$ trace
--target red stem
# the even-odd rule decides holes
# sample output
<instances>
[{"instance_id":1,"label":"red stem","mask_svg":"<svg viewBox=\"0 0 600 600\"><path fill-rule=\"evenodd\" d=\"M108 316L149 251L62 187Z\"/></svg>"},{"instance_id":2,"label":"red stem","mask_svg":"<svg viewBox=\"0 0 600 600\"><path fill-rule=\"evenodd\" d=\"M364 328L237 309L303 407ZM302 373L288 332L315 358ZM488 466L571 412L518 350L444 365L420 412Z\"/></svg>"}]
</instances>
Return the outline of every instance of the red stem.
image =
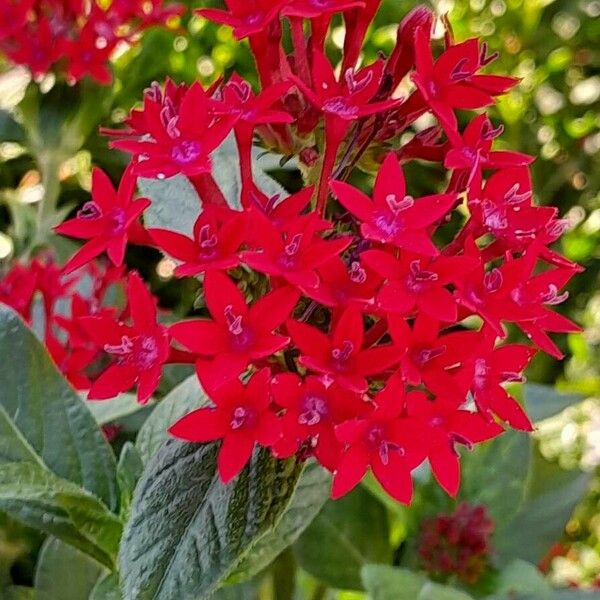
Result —
<instances>
[{"instance_id":1,"label":"red stem","mask_svg":"<svg viewBox=\"0 0 600 600\"><path fill-rule=\"evenodd\" d=\"M300 17L291 17L290 20L292 37L294 48L295 67L299 76L307 85L311 86L311 77L310 68L308 60L308 47L303 25L303 19Z\"/></svg>"},{"instance_id":2,"label":"red stem","mask_svg":"<svg viewBox=\"0 0 600 600\"><path fill-rule=\"evenodd\" d=\"M228 206L227 201L219 186L211 173L204 173L190 178L191 181L203 202L217 206Z\"/></svg>"},{"instance_id":3,"label":"red stem","mask_svg":"<svg viewBox=\"0 0 600 600\"><path fill-rule=\"evenodd\" d=\"M387 319L383 317L368 330L365 335L364 342L364 347L369 348L373 346L387 333L388 327Z\"/></svg>"},{"instance_id":4,"label":"red stem","mask_svg":"<svg viewBox=\"0 0 600 600\"><path fill-rule=\"evenodd\" d=\"M339 148L347 132L348 127L348 123L336 117L331 117L325 116L325 152L320 177L317 197L316 210L317 214L324 216L327 202L329 181L334 168Z\"/></svg>"}]
</instances>

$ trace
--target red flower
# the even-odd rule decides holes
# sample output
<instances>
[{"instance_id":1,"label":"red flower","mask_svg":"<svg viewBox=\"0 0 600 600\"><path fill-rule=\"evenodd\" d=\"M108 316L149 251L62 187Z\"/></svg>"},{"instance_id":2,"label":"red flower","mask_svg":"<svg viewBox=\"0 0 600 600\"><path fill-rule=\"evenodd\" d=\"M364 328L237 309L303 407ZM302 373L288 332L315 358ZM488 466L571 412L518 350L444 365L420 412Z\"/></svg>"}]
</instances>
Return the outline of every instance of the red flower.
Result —
<instances>
[{"instance_id":1,"label":"red flower","mask_svg":"<svg viewBox=\"0 0 600 600\"><path fill-rule=\"evenodd\" d=\"M128 137L111 142L111 146L132 154L135 173L141 176L165 178L181 173L190 176L211 172L210 155L223 141L231 131L237 117L220 118L215 116L213 109L213 101L197 81L183 94L178 106L171 100L164 99L156 100L156 95L148 97L142 114L136 112L130 123L143 128L135 131L140 139L131 139L132 131L125 132Z\"/></svg>"},{"instance_id":2,"label":"red flower","mask_svg":"<svg viewBox=\"0 0 600 600\"><path fill-rule=\"evenodd\" d=\"M128 237L141 214L152 203L147 199L132 200L137 180L129 168L125 173L116 192L107 174L95 167L92 176L92 200L88 201L79 211L76 217L56 227L57 233L76 238L90 240L74 254L64 267L64 272L69 273L84 265L105 251L113 263L118 266L123 263Z\"/></svg>"},{"instance_id":3,"label":"red flower","mask_svg":"<svg viewBox=\"0 0 600 600\"><path fill-rule=\"evenodd\" d=\"M31 304L36 287L36 277L35 272L16 262L12 267L0 281L0 302L12 308L20 314L26 321L30 321L30 316Z\"/></svg>"},{"instance_id":4,"label":"red flower","mask_svg":"<svg viewBox=\"0 0 600 600\"><path fill-rule=\"evenodd\" d=\"M280 288L266 295L251 306L247 305L244 295L228 277L216 271L210 271L205 274L204 285L205 301L212 318L187 321L173 325L170 330L173 338L200 357L196 364L199 377L205 389L209 391L216 389L241 375L251 363L259 359L266 358L283 349L289 344L290 338L274 333L291 314L299 298L299 293L288 287Z\"/></svg>"},{"instance_id":5,"label":"red flower","mask_svg":"<svg viewBox=\"0 0 600 600\"><path fill-rule=\"evenodd\" d=\"M390 496L405 504L410 504L413 492L411 472L425 460L427 451L423 443L423 433L415 422L401 417L404 406L404 384L400 378L392 376L385 387L375 398L376 409L366 418L348 421L336 427L336 435L345 448L334 475L332 494L334 500L346 494L359 483L370 467L375 477Z\"/></svg>"},{"instance_id":6,"label":"red flower","mask_svg":"<svg viewBox=\"0 0 600 600\"><path fill-rule=\"evenodd\" d=\"M444 257L421 257L404 251L398 260L390 253L380 250L367 250L362 255L363 261L374 271L387 280L377 295L377 306L387 312L402 315L411 314L415 309L424 313L432 318L448 322L457 321L457 302L446 286L464 277L478 265L477 261L469 257L460 256Z\"/></svg>"},{"instance_id":7,"label":"red flower","mask_svg":"<svg viewBox=\"0 0 600 600\"><path fill-rule=\"evenodd\" d=\"M287 224L283 231L261 215L255 214L254 221L262 219L262 224L259 228L261 239L259 244L260 250L242 252L241 257L242 261L255 270L269 275L283 278L290 283L303 289L315 289L318 285L320 280L315 270L332 257L337 256L350 245L351 239L347 236L324 241L317 233L321 224L313 215L297 219Z\"/></svg>"},{"instance_id":8,"label":"red flower","mask_svg":"<svg viewBox=\"0 0 600 600\"><path fill-rule=\"evenodd\" d=\"M472 171L476 169L499 169L513 167L526 167L534 161L534 157L514 151L496 151L492 150L493 141L499 137L505 129L502 125L495 129L486 113L476 117L469 123L461 136L455 136L452 140L453 148L448 150L444 158L444 166L449 169L467 170Z\"/></svg>"},{"instance_id":9,"label":"red flower","mask_svg":"<svg viewBox=\"0 0 600 600\"><path fill-rule=\"evenodd\" d=\"M239 474L248 462L257 443L265 447L269 447L276 443L281 434L279 422L276 416L270 409L270 369L262 369L251 377L245 386L238 380L232 381L211 393L211 398L216 405L212 408L200 408L182 418L169 429L170 433L178 438L193 442L206 442L223 440L218 457L218 469L222 482L228 483Z\"/></svg>"},{"instance_id":10,"label":"red flower","mask_svg":"<svg viewBox=\"0 0 600 600\"><path fill-rule=\"evenodd\" d=\"M512 344L495 347L495 337L490 330L484 330L482 339L476 351L471 359L472 371L469 375L471 391L478 409L482 415L490 421L496 415L515 429L530 431L534 430L531 422L523 409L515 399L501 385L505 383L525 381L522 373L536 352L532 347L520 344Z\"/></svg>"},{"instance_id":11,"label":"red flower","mask_svg":"<svg viewBox=\"0 0 600 600\"><path fill-rule=\"evenodd\" d=\"M331 187L335 195L345 208L361 222L361 232L364 238L383 243L387 243L399 248L428 256L438 255L438 250L432 242L429 230L444 217L457 201L457 194L446 194L434 195L416 199L406 193L405 179L399 163L392 152L386 158L377 176L374 187L373 200L360 191L348 184L340 181L331 181Z\"/></svg>"},{"instance_id":12,"label":"red flower","mask_svg":"<svg viewBox=\"0 0 600 600\"><path fill-rule=\"evenodd\" d=\"M79 322L91 340L113 358L111 365L93 382L88 396L89 400L100 400L112 398L123 392L127 391L136 383L138 402L143 403L148 401L158 385L163 365L169 357L169 337L166 327L157 324L157 313L155 301L137 273L131 273L128 280L127 291L128 304L132 322L128 325L123 323L116 322L113 316L97 316L81 318Z\"/></svg>"},{"instance_id":13,"label":"red flower","mask_svg":"<svg viewBox=\"0 0 600 600\"><path fill-rule=\"evenodd\" d=\"M434 62L430 46L430 33L419 27L416 33L415 43L416 59L416 71L413 78L422 96L438 118L450 137L457 131L457 121L453 109L461 109L472 110L492 105L495 101L493 97L505 93L519 81L511 77L478 74L479 70L492 62L496 57L495 55L487 56L487 44L481 44L476 38L451 46Z\"/></svg>"},{"instance_id":14,"label":"red flower","mask_svg":"<svg viewBox=\"0 0 600 600\"><path fill-rule=\"evenodd\" d=\"M473 331L457 331L444 334L440 333L440 323L420 312L411 328L403 318L393 315L388 318L389 331L395 344L402 353L401 363L401 372L406 382L415 386L423 384L433 393L455 400L460 406L467 396L468 386L456 377L456 373L464 367L479 339L478 333Z\"/></svg>"},{"instance_id":15,"label":"red flower","mask_svg":"<svg viewBox=\"0 0 600 600\"><path fill-rule=\"evenodd\" d=\"M208 8L197 10L197 13L209 20L233 27L234 36L239 40L252 35L263 32L272 22L278 19L282 8L291 0L226 0L228 11Z\"/></svg>"},{"instance_id":16,"label":"red flower","mask_svg":"<svg viewBox=\"0 0 600 600\"><path fill-rule=\"evenodd\" d=\"M354 307L349 307L343 313L337 322L333 325L329 336L312 326L296 321L288 321L287 326L293 341L301 351L299 362L308 369L325 375L328 379L344 388L357 393L366 392L368 385L366 377L382 373L399 361L399 351L390 345L385 345L363 350L364 331L363 318L360 310Z\"/></svg>"},{"instance_id":17,"label":"red flower","mask_svg":"<svg viewBox=\"0 0 600 600\"><path fill-rule=\"evenodd\" d=\"M328 116L345 121L353 121L362 117L387 110L398 105L398 101L392 100L377 102L372 102L380 87L384 72L384 62L380 60L356 72L350 67L339 81L329 60L323 53L316 51L313 57L313 88L308 87L301 79L293 75L290 76L309 101Z\"/></svg>"},{"instance_id":18,"label":"red flower","mask_svg":"<svg viewBox=\"0 0 600 600\"><path fill-rule=\"evenodd\" d=\"M194 226L194 240L174 231L163 229L149 229L148 232L159 247L168 254L183 263L174 270L177 277L194 276L209 269L225 270L235 268L239 263L237 252L245 239L247 228L247 215L224 207L218 207L211 205L205 205Z\"/></svg>"},{"instance_id":19,"label":"red flower","mask_svg":"<svg viewBox=\"0 0 600 600\"><path fill-rule=\"evenodd\" d=\"M310 376L303 380L293 373L284 373L274 377L271 388L275 405L285 410L285 414L281 418L282 437L273 448L275 456L286 458L306 449L317 458L322 465L331 471L335 469L340 457L341 446L335 435L335 425L366 412L371 407L361 396L334 385L328 387L318 377Z\"/></svg>"},{"instance_id":20,"label":"red flower","mask_svg":"<svg viewBox=\"0 0 600 600\"><path fill-rule=\"evenodd\" d=\"M365 5L364 1L358 0L291 0L283 9L283 14L287 16L314 19L326 15L332 15L336 13L343 12L352 8L361 8Z\"/></svg>"},{"instance_id":21,"label":"red flower","mask_svg":"<svg viewBox=\"0 0 600 600\"><path fill-rule=\"evenodd\" d=\"M319 303L332 308L337 307L346 307L350 305L361 307L365 310L374 305L375 296L382 280L367 264L358 260L352 260L349 265L339 256L334 256L318 268L319 282L317 288L304 290L308 296Z\"/></svg>"},{"instance_id":22,"label":"red flower","mask_svg":"<svg viewBox=\"0 0 600 600\"><path fill-rule=\"evenodd\" d=\"M531 177L528 169L524 167L499 170L495 173L483 185L480 177L475 178L469 197L468 205L475 225L479 227L478 234L490 233L502 244L500 248L510 248L514 250L524 250L539 236L545 234L547 225L556 217L556 209L552 207L541 207L532 205L532 193Z\"/></svg>"},{"instance_id":23,"label":"red flower","mask_svg":"<svg viewBox=\"0 0 600 600\"><path fill-rule=\"evenodd\" d=\"M442 397L431 400L422 392L415 391L407 394L406 401L407 415L417 422L423 434L429 462L434 476L444 490L453 498L457 495L460 483L460 457L455 446L461 444L471 448L476 444L496 437L504 431L497 423L484 419L479 413L459 409L460 404Z\"/></svg>"},{"instance_id":24,"label":"red flower","mask_svg":"<svg viewBox=\"0 0 600 600\"><path fill-rule=\"evenodd\" d=\"M272 107L279 102L292 85L292 82L284 82L273 85L263 90L259 95L255 95L250 84L235 73L229 81L220 88L216 95L221 100L215 103L214 108L215 115L219 115L237 117L234 130L240 157L240 168L243 185L252 180L252 147L255 128L260 125L271 124L271 125L291 123L295 120L291 115L281 110L274 110Z\"/></svg>"}]
</instances>

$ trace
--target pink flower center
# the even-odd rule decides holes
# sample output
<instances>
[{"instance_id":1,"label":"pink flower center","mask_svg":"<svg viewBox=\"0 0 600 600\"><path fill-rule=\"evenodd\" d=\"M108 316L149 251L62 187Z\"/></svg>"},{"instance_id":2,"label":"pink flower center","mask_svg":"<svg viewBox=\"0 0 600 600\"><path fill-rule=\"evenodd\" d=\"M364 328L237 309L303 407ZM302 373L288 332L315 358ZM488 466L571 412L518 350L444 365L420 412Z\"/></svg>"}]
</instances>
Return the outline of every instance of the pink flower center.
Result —
<instances>
[{"instance_id":1,"label":"pink flower center","mask_svg":"<svg viewBox=\"0 0 600 600\"><path fill-rule=\"evenodd\" d=\"M141 335L132 337L128 336L122 336L120 344L115 345L105 344L104 351L117 357L117 363L121 365L128 364L133 364L138 371L145 371L155 366L159 357L159 345L155 336Z\"/></svg>"},{"instance_id":2,"label":"pink flower center","mask_svg":"<svg viewBox=\"0 0 600 600\"><path fill-rule=\"evenodd\" d=\"M293 269L297 268L298 258L303 238L303 233L297 233L292 238L284 247L283 253L280 256L278 261L281 266L287 269Z\"/></svg>"},{"instance_id":3,"label":"pink flower center","mask_svg":"<svg viewBox=\"0 0 600 600\"><path fill-rule=\"evenodd\" d=\"M245 351L252 345L254 338L251 331L246 327L244 327L242 315L236 315L233 311L233 305L227 305L224 311L225 320L228 326L228 330L231 335L231 343L233 351L241 352Z\"/></svg>"},{"instance_id":4,"label":"pink flower center","mask_svg":"<svg viewBox=\"0 0 600 600\"><path fill-rule=\"evenodd\" d=\"M300 412L298 418L298 423L302 425L313 426L319 424L321 420L327 417L329 412L326 400L321 397L312 395L307 395L301 400L300 407Z\"/></svg>"},{"instance_id":5,"label":"pink flower center","mask_svg":"<svg viewBox=\"0 0 600 600\"><path fill-rule=\"evenodd\" d=\"M204 260L211 260L217 257L218 238L215 232L213 232L211 227L208 223L201 227L199 234L200 257Z\"/></svg>"},{"instance_id":6,"label":"pink flower center","mask_svg":"<svg viewBox=\"0 0 600 600\"><path fill-rule=\"evenodd\" d=\"M433 348L429 348L415 349L412 353L412 359L415 364L422 367L432 360L442 355L446 352L447 346L443 345L438 347Z\"/></svg>"},{"instance_id":7,"label":"pink flower center","mask_svg":"<svg viewBox=\"0 0 600 600\"><path fill-rule=\"evenodd\" d=\"M394 452L402 456L406 455L403 447L396 443L386 439L386 432L384 427L380 425L374 425L367 434L366 441L371 451L377 453L383 465L388 465L389 463L390 453Z\"/></svg>"},{"instance_id":8,"label":"pink flower center","mask_svg":"<svg viewBox=\"0 0 600 600\"><path fill-rule=\"evenodd\" d=\"M173 146L171 153L171 157L176 163L185 165L193 162L197 160L201 154L202 147L199 141L188 141L184 140Z\"/></svg>"},{"instance_id":9,"label":"pink flower center","mask_svg":"<svg viewBox=\"0 0 600 600\"><path fill-rule=\"evenodd\" d=\"M258 417L256 410L254 408L245 406L237 406L232 412L230 423L231 429L236 430L243 428L251 428L256 424Z\"/></svg>"},{"instance_id":10,"label":"pink flower center","mask_svg":"<svg viewBox=\"0 0 600 600\"><path fill-rule=\"evenodd\" d=\"M430 287L432 283L437 282L439 278L438 274L432 271L428 271L421 268L421 264L420 260L413 260L409 266L409 272L406 281L406 286L409 291L415 293L420 293Z\"/></svg>"},{"instance_id":11,"label":"pink flower center","mask_svg":"<svg viewBox=\"0 0 600 600\"><path fill-rule=\"evenodd\" d=\"M83 206L77 213L77 218L84 220L95 220L99 219L103 215L102 211L99 205L94 201L87 201Z\"/></svg>"},{"instance_id":12,"label":"pink flower center","mask_svg":"<svg viewBox=\"0 0 600 600\"><path fill-rule=\"evenodd\" d=\"M331 99L325 102L322 107L324 111L338 116L343 119L352 119L357 117L360 109L356 106L349 103L345 98L339 96Z\"/></svg>"},{"instance_id":13,"label":"pink flower center","mask_svg":"<svg viewBox=\"0 0 600 600\"><path fill-rule=\"evenodd\" d=\"M347 364L352 355L354 351L354 344L348 340L344 340L340 348L334 348L331 353L332 358L337 369L340 370L347 368Z\"/></svg>"},{"instance_id":14,"label":"pink flower center","mask_svg":"<svg viewBox=\"0 0 600 600\"><path fill-rule=\"evenodd\" d=\"M349 274L351 281L357 284L362 284L366 283L367 279L367 274L365 269L361 266L359 262L356 261L352 262L350 267Z\"/></svg>"},{"instance_id":15,"label":"pink flower center","mask_svg":"<svg viewBox=\"0 0 600 600\"><path fill-rule=\"evenodd\" d=\"M477 359L475 362L473 380L474 387L477 389L483 389L487 386L489 377L491 371L490 367L485 359Z\"/></svg>"},{"instance_id":16,"label":"pink flower center","mask_svg":"<svg viewBox=\"0 0 600 600\"><path fill-rule=\"evenodd\" d=\"M119 235L124 232L127 218L126 211L121 208L115 208L108 216L108 230L110 234L115 235Z\"/></svg>"}]
</instances>

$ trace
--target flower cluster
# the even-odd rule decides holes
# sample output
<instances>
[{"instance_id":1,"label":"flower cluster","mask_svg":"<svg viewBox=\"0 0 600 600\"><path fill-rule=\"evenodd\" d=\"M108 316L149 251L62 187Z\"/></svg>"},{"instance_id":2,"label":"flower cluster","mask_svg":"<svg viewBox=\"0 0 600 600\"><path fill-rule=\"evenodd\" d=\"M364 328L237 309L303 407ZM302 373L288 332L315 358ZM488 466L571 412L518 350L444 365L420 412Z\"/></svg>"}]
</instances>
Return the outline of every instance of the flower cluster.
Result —
<instances>
[{"instance_id":1,"label":"flower cluster","mask_svg":"<svg viewBox=\"0 0 600 600\"><path fill-rule=\"evenodd\" d=\"M74 387L83 390L89 390L91 383L90 374L85 371L100 355L99 350L80 325L80 319L92 316L96 317L105 316L114 321L122 312L110 301L120 287L124 269L109 267L100 262L90 263L71 275L65 274L64 268L59 267L49 253L26 264L15 262L0 280L0 303L6 304L18 312L44 342L57 365Z\"/></svg>"},{"instance_id":2,"label":"flower cluster","mask_svg":"<svg viewBox=\"0 0 600 600\"><path fill-rule=\"evenodd\" d=\"M0 6L0 50L12 63L28 66L34 77L41 77L53 69L65 74L70 81L75 82L88 75L102 84L110 84L111 76L108 61L120 42L133 42L142 30L154 25L163 25L171 18L183 12L183 5L163 6L163 0L113 0L109 2L94 0L4 0Z\"/></svg>"},{"instance_id":3,"label":"flower cluster","mask_svg":"<svg viewBox=\"0 0 600 600\"><path fill-rule=\"evenodd\" d=\"M461 503L452 514L440 514L423 522L419 539L418 552L423 568L435 578L446 580L454 575L466 583L473 584L479 580L488 566L492 550L490 540L494 530L494 523L485 506Z\"/></svg>"},{"instance_id":4,"label":"flower cluster","mask_svg":"<svg viewBox=\"0 0 600 600\"><path fill-rule=\"evenodd\" d=\"M552 309L567 297L562 288L579 269L550 248L566 228L554 209L535 204L528 165L534 158L493 147L503 128L494 126L484 110L518 81L484 72L495 57L477 38L457 43L448 30L443 51L433 53L433 13L423 6L411 11L399 25L396 48L388 58L380 56L371 64L356 68L364 34L378 7L379 1L228 0L228 11L202 10L203 16L231 26L238 38L248 37L256 59L262 91L258 92L236 74L206 90L200 84L153 86L145 93L143 105L130 113L125 130L111 132L113 146L129 153L132 159L117 192L100 170L94 173L92 199L57 231L87 241L66 266L67 273L105 252L116 267L122 266L126 242L153 245L177 262L175 277L199 277L203 282L203 315L165 327L157 322L156 306L137 275L129 275L127 323L109 314L79 316L74 320L111 365L92 383L90 398L108 398L137 384L140 401L147 400L158 383L163 363L176 360L192 362L212 405L189 414L172 426L171 435L194 442L222 440L218 468L225 483L243 468L258 443L279 458L313 456L333 474L333 497L340 497L357 485L369 469L391 496L407 504L413 495L412 471L427 460L436 479L451 496L457 494L460 478L459 447L471 448L502 433L506 426L531 431L532 422L504 385L520 381L536 349L562 356L548 333L576 331L578 327ZM151 201L134 197L136 177L164 179L174 175L187 176L202 202L192 236L169 229L144 229L140 217ZM298 156L307 186L287 198L268 196L253 177L252 147L256 140L288 157ZM227 198L212 175L211 154L229 134L237 140L242 188L240 199ZM415 160L436 162L449 174L443 192L420 196L412 192L411 169ZM340 74L324 52L324 39L333 14L342 12L347 32ZM370 195L347 182L366 154L380 164ZM286 47L280 23L290 21L293 47ZM509 333L530 339L530 343L506 343ZM421 128L424 114L433 125ZM173 196L171 211L179 210Z\"/></svg>"}]
</instances>

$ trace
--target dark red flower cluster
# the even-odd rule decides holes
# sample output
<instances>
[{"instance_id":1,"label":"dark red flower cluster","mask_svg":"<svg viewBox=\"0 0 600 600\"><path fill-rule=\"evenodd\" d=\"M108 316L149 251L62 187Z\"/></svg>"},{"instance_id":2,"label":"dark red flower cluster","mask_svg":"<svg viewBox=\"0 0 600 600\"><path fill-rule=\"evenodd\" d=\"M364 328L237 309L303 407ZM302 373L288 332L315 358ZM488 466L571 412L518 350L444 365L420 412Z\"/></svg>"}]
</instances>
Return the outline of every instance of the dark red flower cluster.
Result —
<instances>
[{"instance_id":1,"label":"dark red flower cluster","mask_svg":"<svg viewBox=\"0 0 600 600\"><path fill-rule=\"evenodd\" d=\"M461 503L453 513L438 515L423 522L418 543L418 552L422 567L434 578L444 580L454 576L469 584L477 583L488 567L492 549L490 542L495 526L485 506Z\"/></svg>"},{"instance_id":2,"label":"dark red flower cluster","mask_svg":"<svg viewBox=\"0 0 600 600\"><path fill-rule=\"evenodd\" d=\"M75 82L88 75L102 84L109 84L112 78L108 62L120 42L132 43L143 29L156 25L164 25L170 18L183 13L184 5L172 4L165 7L163 0L112 0L108 3L97 0L3 0L0 4L0 50L12 63L28 66L34 77L40 77L52 70L66 74L68 80Z\"/></svg>"},{"instance_id":3,"label":"dark red flower cluster","mask_svg":"<svg viewBox=\"0 0 600 600\"><path fill-rule=\"evenodd\" d=\"M104 315L114 321L121 312L111 305L111 298L120 285L124 268L108 268L101 263L89 263L74 273L69 275L57 265L51 254L33 260L27 265L15 262L0 280L0 301L17 311L43 340L57 365L75 388L87 391L92 383L86 370L99 355L98 350L80 325L80 318Z\"/></svg>"},{"instance_id":4,"label":"dark red flower cluster","mask_svg":"<svg viewBox=\"0 0 600 600\"><path fill-rule=\"evenodd\" d=\"M137 276L129 277L130 324L124 324L106 315L81 317L80 326L112 363L92 385L90 398L106 398L137 384L140 401L151 396L166 360L191 360L213 405L188 415L171 428L172 435L195 442L223 440L218 463L223 481L230 481L247 462L256 444L271 448L275 457L314 456L334 474L333 495L339 498L359 483L369 468L392 497L408 503L412 495L412 471L428 459L434 476L449 494L456 495L460 479L459 446L470 447L499 435L506 426L529 431L532 422L504 385L519 381L536 348L561 356L549 333L575 331L579 328L552 309L567 297L562 289L579 268L549 248L566 228L554 209L535 204L528 167L533 157L493 148L501 132L483 111L467 121L472 111L486 108L518 80L484 73L494 58L477 38L456 44L448 31L445 49L433 56L431 34L434 15L424 6L413 11L399 24L397 45L391 56L355 69L362 38L380 2L228 0L229 11L201 11L203 15L233 26L238 37L250 37L263 89L258 93L237 75L206 90L200 84L152 86L112 144L133 156L117 193L100 171L95 172L92 199L58 231L88 241L67 265L68 272L105 251L116 266L122 265L126 241L154 245L177 261L176 277L203 276L204 316L174 324L167 330L157 323L154 303ZM191 237L169 229L143 229L139 217L151 201L133 197L136 176L164 178L177 174L189 177L203 203ZM252 167L252 145L255 139L289 157L299 156L307 186L287 198L269 196L256 184ZM240 155L242 211L234 210L212 174L211 154L230 133L236 138ZM413 160L435 161L448 173L446 190L426 196L414 195L410 174ZM324 36L333 13L341 11L348 31L340 76L323 51ZM366 152L382 162L370 195L346 182ZM281 33L281 18L291 21L293 48L286 48ZM529 337L533 344L505 343L509 332ZM426 113L436 124L421 131L415 121ZM408 95L395 93L401 83Z\"/></svg>"}]
</instances>

